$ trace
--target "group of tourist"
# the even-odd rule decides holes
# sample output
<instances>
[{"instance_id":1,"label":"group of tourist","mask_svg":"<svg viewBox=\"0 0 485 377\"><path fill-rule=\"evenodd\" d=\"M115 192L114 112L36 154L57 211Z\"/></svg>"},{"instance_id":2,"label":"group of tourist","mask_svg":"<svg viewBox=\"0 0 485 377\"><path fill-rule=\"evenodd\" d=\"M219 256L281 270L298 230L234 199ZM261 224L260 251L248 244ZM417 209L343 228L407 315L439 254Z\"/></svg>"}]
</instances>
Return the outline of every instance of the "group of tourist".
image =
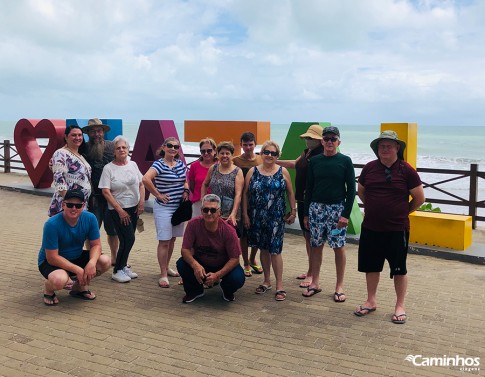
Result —
<instances>
[{"instance_id":1,"label":"group of tourist","mask_svg":"<svg viewBox=\"0 0 485 377\"><path fill-rule=\"evenodd\" d=\"M224 301L234 301L236 292L253 273L263 274L263 280L254 292L263 295L272 289L271 268L275 278L275 301L285 301L287 294L283 286L283 260L282 255L285 224L292 224L297 216L304 236L308 259L308 271L298 276L304 297L311 297L320 292L320 272L325 241L334 250L336 273L334 302L346 302L344 290L346 231L357 192L364 206L365 214L359 248L358 270L366 273L368 298L353 314L363 317L377 309L376 290L385 259L389 263L397 297L392 323L406 323L404 299L407 288L406 261L409 233L408 215L424 202L423 186L415 170L403 160L404 144L393 131L385 131L370 144L378 159L367 164L360 175L357 190L352 160L339 152L340 132L337 127L313 125L301 136L307 147L296 160L280 160L280 147L273 141L264 142L259 155L255 154L256 139L252 133L246 132L240 137L241 156L234 156L234 145L230 142L215 143L212 138L200 140L200 158L188 168L179 157L180 141L173 137L165 139L159 151L160 159L155 161L144 176L128 157L129 141L120 135L111 142L103 138L109 127L97 119L91 119L86 127L72 126L65 128L66 145L54 153L52 160L55 190L49 210L50 219L45 224L42 246L38 258L39 270L45 278L44 303L51 306L58 303L55 291L64 288L73 296L92 301L96 296L88 287L92 278L107 271L112 266L112 279L122 284L138 277L127 261L135 240L135 231L139 216L144 211L145 189L155 197L153 212L158 243L157 254L160 270L159 287L170 287L169 277L179 277L185 292L183 303L189 303L204 295L204 290L219 284ZM173 223L173 216L182 202L192 202L192 219L185 223ZM176 237L183 237L181 255L176 264L177 272L169 267ZM99 229L103 221L111 251L111 259L101 253ZM294 195L288 167L296 170ZM261 265L255 260L259 248ZM89 136L88 143L84 142L83 132ZM87 250L82 250L86 240ZM240 255L244 258L241 268Z\"/></svg>"}]
</instances>

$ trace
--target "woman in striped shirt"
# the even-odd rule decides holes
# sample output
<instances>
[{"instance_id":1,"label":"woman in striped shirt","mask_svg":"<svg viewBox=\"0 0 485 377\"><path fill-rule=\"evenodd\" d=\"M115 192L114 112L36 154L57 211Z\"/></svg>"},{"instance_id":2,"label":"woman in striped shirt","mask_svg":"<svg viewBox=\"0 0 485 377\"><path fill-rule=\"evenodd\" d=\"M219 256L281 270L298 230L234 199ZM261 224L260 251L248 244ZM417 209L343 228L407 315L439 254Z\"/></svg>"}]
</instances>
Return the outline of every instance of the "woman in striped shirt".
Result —
<instances>
[{"instance_id":1,"label":"woman in striped shirt","mask_svg":"<svg viewBox=\"0 0 485 377\"><path fill-rule=\"evenodd\" d=\"M180 276L177 272L168 267L173 251L176 237L182 237L184 230L184 222L174 227L171 223L172 216L182 200L185 201L189 199L189 192L186 174L187 168L183 162L179 159L179 154L180 142L174 137L168 137L164 142L159 153L162 158L154 162L142 179L146 188L155 198L153 212L157 234L158 243L157 252L158 261L160 266L161 276L159 280L159 286L163 288L169 288L168 276Z\"/></svg>"}]
</instances>

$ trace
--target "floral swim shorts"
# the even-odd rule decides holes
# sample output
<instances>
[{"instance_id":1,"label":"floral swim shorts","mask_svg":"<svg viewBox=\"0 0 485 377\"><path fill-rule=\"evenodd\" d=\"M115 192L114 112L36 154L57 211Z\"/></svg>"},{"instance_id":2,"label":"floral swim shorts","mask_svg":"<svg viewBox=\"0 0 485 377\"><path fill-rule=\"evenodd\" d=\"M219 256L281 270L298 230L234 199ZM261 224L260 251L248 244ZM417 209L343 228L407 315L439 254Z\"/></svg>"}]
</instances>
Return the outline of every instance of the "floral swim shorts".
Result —
<instances>
[{"instance_id":1,"label":"floral swim shorts","mask_svg":"<svg viewBox=\"0 0 485 377\"><path fill-rule=\"evenodd\" d=\"M342 228L337 234L336 227L344 207L344 203L343 202L335 204L326 204L314 202L311 202L309 209L310 242L312 247L318 247L324 245L325 241L327 241L330 248L339 248L344 246L346 242L346 228Z\"/></svg>"}]
</instances>

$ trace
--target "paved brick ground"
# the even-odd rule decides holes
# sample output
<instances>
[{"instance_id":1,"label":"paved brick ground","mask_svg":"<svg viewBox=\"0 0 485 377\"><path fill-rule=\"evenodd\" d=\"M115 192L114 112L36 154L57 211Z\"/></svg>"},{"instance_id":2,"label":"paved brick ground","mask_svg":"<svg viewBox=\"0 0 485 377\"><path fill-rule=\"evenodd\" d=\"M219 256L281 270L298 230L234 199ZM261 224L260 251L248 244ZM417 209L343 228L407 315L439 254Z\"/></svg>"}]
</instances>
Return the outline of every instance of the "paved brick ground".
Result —
<instances>
[{"instance_id":1,"label":"paved brick ground","mask_svg":"<svg viewBox=\"0 0 485 377\"><path fill-rule=\"evenodd\" d=\"M357 271L356 245L349 245L346 284L347 302L338 304L332 301L334 278L333 253L326 247L322 269L323 292L310 299L303 298L294 277L305 269L306 257L301 236L285 235L284 260L284 279L288 297L285 302L276 302L272 291L264 295L255 295L254 290L261 280L257 275L249 278L233 303L223 302L219 288L206 290L206 296L191 304L181 304L183 290L172 277L170 289L159 289L154 228L151 214L144 214L145 232L139 234L129 262L140 276L137 280L124 285L111 281L109 274L97 278L91 287L99 296L92 302L73 299L64 291L58 293L60 305L46 308L41 299L43 280L37 269L36 260L49 198L0 190L2 258L0 269L1 302L0 319L0 376L7 376L349 376L458 376L483 373L483 371L461 371L457 368L415 366L405 359L406 355L480 357L483 370L485 366L485 328L482 321L485 308L485 266L414 255L409 256L410 285L407 300L408 324L396 326L390 322L394 300L393 285L386 272L381 279L378 310L361 319L351 313L365 298L365 277ZM106 238L103 234L103 248L107 251ZM181 246L177 241L176 254Z\"/></svg>"}]
</instances>

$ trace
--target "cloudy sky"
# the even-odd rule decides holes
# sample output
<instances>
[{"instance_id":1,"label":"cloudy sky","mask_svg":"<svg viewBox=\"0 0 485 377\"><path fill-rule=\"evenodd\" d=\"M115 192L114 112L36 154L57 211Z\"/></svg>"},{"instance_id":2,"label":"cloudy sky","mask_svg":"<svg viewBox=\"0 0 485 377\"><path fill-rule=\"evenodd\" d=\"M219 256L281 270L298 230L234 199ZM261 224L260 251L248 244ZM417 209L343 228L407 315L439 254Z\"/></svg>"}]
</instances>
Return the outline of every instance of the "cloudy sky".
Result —
<instances>
[{"instance_id":1,"label":"cloudy sky","mask_svg":"<svg viewBox=\"0 0 485 377\"><path fill-rule=\"evenodd\" d=\"M172 119L179 123L187 119L262 120L280 123L295 121L330 121L335 124L374 124L382 122L416 122L423 125L485 125L485 1L475 0L452 1L440 0L195 0L0 0L0 120L17 120L23 117L38 118L121 118L128 122L146 119Z\"/></svg>"}]
</instances>

